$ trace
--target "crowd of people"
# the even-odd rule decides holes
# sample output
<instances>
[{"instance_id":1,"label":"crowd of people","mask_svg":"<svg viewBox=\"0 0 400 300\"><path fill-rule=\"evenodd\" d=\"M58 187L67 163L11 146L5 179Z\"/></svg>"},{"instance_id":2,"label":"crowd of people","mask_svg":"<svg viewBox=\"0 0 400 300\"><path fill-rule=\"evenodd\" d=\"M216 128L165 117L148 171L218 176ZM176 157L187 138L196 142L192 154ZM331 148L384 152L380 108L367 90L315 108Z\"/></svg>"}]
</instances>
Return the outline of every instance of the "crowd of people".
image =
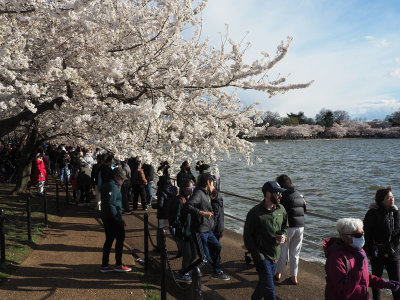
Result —
<instances>
[{"instance_id":1,"label":"crowd of people","mask_svg":"<svg viewBox=\"0 0 400 300\"><path fill-rule=\"evenodd\" d=\"M178 251L177 257L182 256L182 266L176 278L179 282L191 283L191 271L197 266L201 267L208 262L213 270L212 278L218 280L231 280L223 271L221 265L221 240L224 230L224 207L221 195L219 177L211 173L209 165L201 161L195 165L199 174L197 178L192 174L190 162L184 161L176 178L176 186L172 184L169 162L164 161L157 168L158 175L156 200L153 204L152 184L155 178L155 170L152 165L141 161L139 157L133 157L123 161L117 161L112 154L98 149L93 153L91 149L66 147L66 145L46 145L39 148L32 163L31 184L37 186L38 195L43 195L48 179L48 173L57 176L62 184L71 183L75 203L80 206L88 206L94 200L94 207L100 211L106 238L103 248L101 272L128 272L132 269L122 264L122 250L125 237L125 223L122 216L131 214L139 208L139 196L142 211L151 206L157 210L158 228L168 228L175 239ZM322 244L326 258L326 280L325 299L369 299L368 287L372 288L374 300L380 300L380 289L391 289L394 300L400 300L400 214L395 202L392 189L390 186L376 190L375 202L371 204L363 220L352 218L339 219L336 224L339 236L326 239ZM246 218L243 235L245 247L252 257L259 279L251 299L276 299L274 282L281 281L288 263L290 273L289 280L293 285L298 285L299 259L303 237L307 207L304 197L293 184L289 176L282 174L273 181L266 181L262 188L263 200L249 211ZM3 161L9 161L13 167L17 164L18 152L15 146L0 144L1 176L8 177L16 171L6 167ZM109 256L115 239L115 265L109 264ZM386 269L389 281L382 279L383 269ZM157 246L161 245L161 236L157 235ZM369 273L368 260L373 272Z\"/></svg>"}]
</instances>

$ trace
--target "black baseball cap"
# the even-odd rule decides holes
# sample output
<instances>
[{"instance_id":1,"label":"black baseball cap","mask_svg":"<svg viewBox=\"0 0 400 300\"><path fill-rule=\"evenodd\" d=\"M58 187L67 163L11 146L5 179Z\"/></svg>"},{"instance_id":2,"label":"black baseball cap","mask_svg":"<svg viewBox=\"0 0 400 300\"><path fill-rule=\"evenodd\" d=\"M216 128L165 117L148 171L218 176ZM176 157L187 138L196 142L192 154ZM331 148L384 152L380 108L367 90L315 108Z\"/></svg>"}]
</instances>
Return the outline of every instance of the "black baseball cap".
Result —
<instances>
[{"instance_id":1,"label":"black baseball cap","mask_svg":"<svg viewBox=\"0 0 400 300\"><path fill-rule=\"evenodd\" d=\"M283 192L287 190L283 188L275 181L268 181L263 185L262 190L263 194L265 195L267 191L271 193L278 192L282 193Z\"/></svg>"}]
</instances>

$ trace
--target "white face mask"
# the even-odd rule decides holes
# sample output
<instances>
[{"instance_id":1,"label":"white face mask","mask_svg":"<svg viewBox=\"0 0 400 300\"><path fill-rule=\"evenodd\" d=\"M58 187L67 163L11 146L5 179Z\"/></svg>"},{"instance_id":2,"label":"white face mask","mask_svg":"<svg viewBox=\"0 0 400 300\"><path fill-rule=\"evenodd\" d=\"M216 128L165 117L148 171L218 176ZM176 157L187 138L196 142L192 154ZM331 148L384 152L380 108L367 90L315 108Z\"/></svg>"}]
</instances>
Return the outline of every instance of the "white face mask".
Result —
<instances>
[{"instance_id":1,"label":"white face mask","mask_svg":"<svg viewBox=\"0 0 400 300\"><path fill-rule=\"evenodd\" d=\"M352 243L351 245L353 248L360 249L364 246L365 241L364 236L362 236L359 238L352 237L353 242Z\"/></svg>"}]
</instances>

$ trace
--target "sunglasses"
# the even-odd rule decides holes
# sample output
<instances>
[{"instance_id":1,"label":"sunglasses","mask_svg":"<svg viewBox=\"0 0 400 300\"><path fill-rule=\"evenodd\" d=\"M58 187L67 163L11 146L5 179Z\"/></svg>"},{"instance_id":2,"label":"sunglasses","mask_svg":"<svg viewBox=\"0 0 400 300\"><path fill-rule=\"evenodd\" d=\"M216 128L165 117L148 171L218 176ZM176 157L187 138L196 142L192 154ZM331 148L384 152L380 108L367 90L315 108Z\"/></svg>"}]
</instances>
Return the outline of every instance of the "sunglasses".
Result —
<instances>
[{"instance_id":1,"label":"sunglasses","mask_svg":"<svg viewBox=\"0 0 400 300\"><path fill-rule=\"evenodd\" d=\"M280 194L282 193L278 191L276 192L275 192L278 196L282 195Z\"/></svg>"},{"instance_id":2,"label":"sunglasses","mask_svg":"<svg viewBox=\"0 0 400 300\"><path fill-rule=\"evenodd\" d=\"M354 233L350 234L346 234L356 238L360 238L365 235L363 234L365 233Z\"/></svg>"},{"instance_id":3,"label":"sunglasses","mask_svg":"<svg viewBox=\"0 0 400 300\"><path fill-rule=\"evenodd\" d=\"M195 186L191 186L193 187L186 187L186 189L190 190L194 190L195 188Z\"/></svg>"}]
</instances>

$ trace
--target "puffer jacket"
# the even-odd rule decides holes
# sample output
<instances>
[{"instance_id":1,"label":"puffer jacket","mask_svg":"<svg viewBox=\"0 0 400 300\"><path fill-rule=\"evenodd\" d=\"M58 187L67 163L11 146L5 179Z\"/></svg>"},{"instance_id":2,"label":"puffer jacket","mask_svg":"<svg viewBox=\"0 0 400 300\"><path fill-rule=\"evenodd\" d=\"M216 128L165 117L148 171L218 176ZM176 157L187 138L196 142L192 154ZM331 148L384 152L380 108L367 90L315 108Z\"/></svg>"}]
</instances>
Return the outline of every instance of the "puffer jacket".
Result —
<instances>
[{"instance_id":1,"label":"puffer jacket","mask_svg":"<svg viewBox=\"0 0 400 300\"><path fill-rule=\"evenodd\" d=\"M340 300L344 299L353 300L365 300L370 299L368 292L368 288L369 286L380 289L385 287L386 281L369 273L366 255L363 249L358 250L344 243L341 239L335 238L329 238L322 243L326 258L326 264L327 284L325 294L325 300Z\"/></svg>"},{"instance_id":2,"label":"puffer jacket","mask_svg":"<svg viewBox=\"0 0 400 300\"><path fill-rule=\"evenodd\" d=\"M305 201L303 196L294 186L290 186L287 190L282 193L282 197L280 203L285 207L288 217L289 227L304 227L305 223L304 218L304 214L306 210L306 206Z\"/></svg>"},{"instance_id":3,"label":"puffer jacket","mask_svg":"<svg viewBox=\"0 0 400 300\"><path fill-rule=\"evenodd\" d=\"M364 222L365 244L364 249L369 257L373 258L378 257L385 257L396 261L400 260L400 214L398 208L395 206L389 209L387 209L374 203L370 203L368 212L365 214Z\"/></svg>"},{"instance_id":4,"label":"puffer jacket","mask_svg":"<svg viewBox=\"0 0 400 300\"><path fill-rule=\"evenodd\" d=\"M204 217L199 214L199 211L213 212L211 204L211 200L207 191L205 188L200 187L195 190L192 196L188 202L187 201L184 207L184 210L192 214L192 232L212 232L214 227L214 219L213 217L209 219Z\"/></svg>"}]
</instances>

